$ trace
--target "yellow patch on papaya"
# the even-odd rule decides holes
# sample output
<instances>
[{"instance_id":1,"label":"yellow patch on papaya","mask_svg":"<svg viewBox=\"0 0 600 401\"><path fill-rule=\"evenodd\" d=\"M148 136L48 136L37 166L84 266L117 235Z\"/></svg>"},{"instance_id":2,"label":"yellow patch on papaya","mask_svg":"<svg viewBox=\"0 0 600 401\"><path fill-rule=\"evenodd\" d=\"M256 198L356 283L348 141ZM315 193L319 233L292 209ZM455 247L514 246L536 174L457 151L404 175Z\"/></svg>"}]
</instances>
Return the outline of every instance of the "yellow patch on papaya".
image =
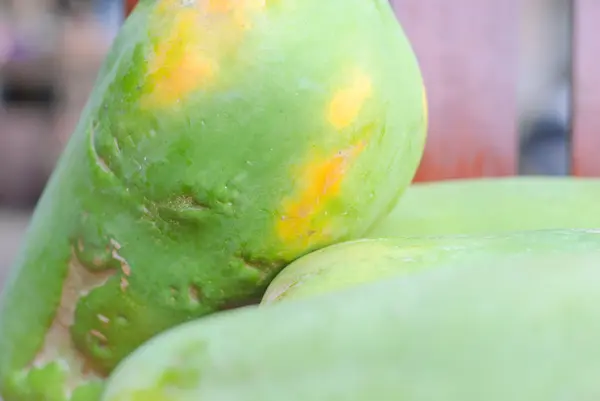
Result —
<instances>
[{"instance_id":1,"label":"yellow patch on papaya","mask_svg":"<svg viewBox=\"0 0 600 401\"><path fill-rule=\"evenodd\" d=\"M350 86L339 90L335 93L333 98L329 105L328 112L328 121L337 129L343 129L350 125L355 121L361 110L366 100L372 94L372 83L370 77L362 72L356 73Z\"/></svg>"},{"instance_id":2,"label":"yellow patch on papaya","mask_svg":"<svg viewBox=\"0 0 600 401\"><path fill-rule=\"evenodd\" d=\"M251 26L250 12L258 11L266 6L266 0L199 0L187 6L180 0L163 0L158 3L154 16L159 20L153 25L165 28L166 34L162 35L156 34L154 54L149 61L145 85L146 92L140 101L143 108L165 108L173 105L195 91L206 88L208 84L214 82L219 69L219 59L240 44L243 31Z\"/></svg>"},{"instance_id":3,"label":"yellow patch on papaya","mask_svg":"<svg viewBox=\"0 0 600 401\"><path fill-rule=\"evenodd\" d=\"M293 248L303 248L325 240L329 234L326 228L317 220L326 216L325 209L328 201L334 198L340 191L342 182L352 161L362 152L366 143L362 141L350 148L339 152L324 159L313 160L301 169L299 182L304 186L297 195L286 199L283 205L282 217L277 221L277 231L280 238Z\"/></svg>"},{"instance_id":4,"label":"yellow patch on papaya","mask_svg":"<svg viewBox=\"0 0 600 401\"><path fill-rule=\"evenodd\" d=\"M253 10L257 10L264 9L267 5L267 0L245 0L246 5L249 9Z\"/></svg>"},{"instance_id":5,"label":"yellow patch on papaya","mask_svg":"<svg viewBox=\"0 0 600 401\"><path fill-rule=\"evenodd\" d=\"M169 10L174 8L175 7L179 7L181 4L181 0L160 0L157 5L157 9L156 10L157 14L162 15L166 14Z\"/></svg>"},{"instance_id":6,"label":"yellow patch on papaya","mask_svg":"<svg viewBox=\"0 0 600 401\"><path fill-rule=\"evenodd\" d=\"M241 28L245 30L250 29L252 26L250 13L263 9L266 5L265 0L243 0L244 6L243 8L237 8L234 12L233 18L236 24Z\"/></svg>"},{"instance_id":7,"label":"yellow patch on papaya","mask_svg":"<svg viewBox=\"0 0 600 401\"><path fill-rule=\"evenodd\" d=\"M197 0L190 2L183 0L160 0L157 5L157 10L158 14L165 14L174 8L178 8L180 9L184 7L189 8L195 7L197 10L201 10L208 14L222 14L245 8L253 10L266 8L267 0Z\"/></svg>"},{"instance_id":8,"label":"yellow patch on papaya","mask_svg":"<svg viewBox=\"0 0 600 401\"><path fill-rule=\"evenodd\" d=\"M187 8L179 11L176 15L170 31L164 39L159 40L155 47L155 53L148 66L147 83L151 91L144 96L141 103L143 107L167 107L184 98L192 92L204 86L212 80L218 69L217 62L205 53L201 48L202 33L199 29L199 15L196 9Z\"/></svg>"},{"instance_id":9,"label":"yellow patch on papaya","mask_svg":"<svg viewBox=\"0 0 600 401\"><path fill-rule=\"evenodd\" d=\"M250 19L248 14L250 12L263 9L266 5L266 0L207 0L205 7L207 14L229 14L230 17L237 26L246 29L251 27Z\"/></svg>"},{"instance_id":10,"label":"yellow patch on papaya","mask_svg":"<svg viewBox=\"0 0 600 401\"><path fill-rule=\"evenodd\" d=\"M237 10L244 9L249 9L253 10L265 8L266 4L266 0L207 0L206 6L208 13L225 13Z\"/></svg>"},{"instance_id":11,"label":"yellow patch on papaya","mask_svg":"<svg viewBox=\"0 0 600 401\"><path fill-rule=\"evenodd\" d=\"M210 13L226 13L232 11L234 4L235 0L208 0L206 4L207 11Z\"/></svg>"}]
</instances>

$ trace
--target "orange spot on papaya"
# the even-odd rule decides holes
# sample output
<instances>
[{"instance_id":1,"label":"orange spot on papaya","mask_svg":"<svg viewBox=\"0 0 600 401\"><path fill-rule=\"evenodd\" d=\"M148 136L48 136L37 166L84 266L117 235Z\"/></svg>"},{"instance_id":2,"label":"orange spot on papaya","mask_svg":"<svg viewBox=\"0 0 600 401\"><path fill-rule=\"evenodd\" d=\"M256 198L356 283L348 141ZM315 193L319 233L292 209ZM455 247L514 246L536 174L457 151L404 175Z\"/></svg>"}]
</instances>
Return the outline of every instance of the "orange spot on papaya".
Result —
<instances>
[{"instance_id":1,"label":"orange spot on papaya","mask_svg":"<svg viewBox=\"0 0 600 401\"><path fill-rule=\"evenodd\" d=\"M159 40L155 48L155 53L148 66L147 81L150 91L142 100L142 106L148 106L167 107L184 98L192 92L204 86L212 80L217 70L217 64L215 60L204 53L201 48L202 32L199 28L200 24L198 11L194 9L182 9L177 13L170 31L165 38Z\"/></svg>"},{"instance_id":2,"label":"orange spot on papaya","mask_svg":"<svg viewBox=\"0 0 600 401\"><path fill-rule=\"evenodd\" d=\"M232 11L232 10L234 6L234 1L232 0L208 0L207 5L207 11L210 13L224 13Z\"/></svg>"},{"instance_id":3,"label":"orange spot on papaya","mask_svg":"<svg viewBox=\"0 0 600 401\"><path fill-rule=\"evenodd\" d=\"M206 11L210 13L225 13L234 11L246 10L250 11L254 10L263 9L266 5L266 0L208 0L206 4Z\"/></svg>"},{"instance_id":4,"label":"orange spot on papaya","mask_svg":"<svg viewBox=\"0 0 600 401\"><path fill-rule=\"evenodd\" d=\"M328 121L337 129L343 129L350 125L354 122L361 110L366 100L372 94L372 83L370 77L363 73L356 73L352 83L349 87L337 91L329 105L328 114Z\"/></svg>"},{"instance_id":5,"label":"orange spot on papaya","mask_svg":"<svg viewBox=\"0 0 600 401\"><path fill-rule=\"evenodd\" d=\"M146 75L145 92L141 100L142 107L153 108L165 108L173 105L200 89L206 89L208 85L214 82L219 70L219 60L240 45L244 30L251 27L252 13L260 10L266 6L265 0L198 0L191 6L183 6L182 0L161 0L154 12L156 32L153 32L154 52L149 61Z\"/></svg>"},{"instance_id":6,"label":"orange spot on papaya","mask_svg":"<svg viewBox=\"0 0 600 401\"><path fill-rule=\"evenodd\" d=\"M280 238L287 244L294 244L303 247L312 243L316 243L326 238L329 234L316 219L326 214L325 209L327 202L339 194L343 180L351 163L363 150L365 146L364 142L360 142L350 148L339 152L323 160L312 161L302 170L299 181L304 185L299 194L288 199L284 203L282 217L277 223L277 231Z\"/></svg>"}]
</instances>

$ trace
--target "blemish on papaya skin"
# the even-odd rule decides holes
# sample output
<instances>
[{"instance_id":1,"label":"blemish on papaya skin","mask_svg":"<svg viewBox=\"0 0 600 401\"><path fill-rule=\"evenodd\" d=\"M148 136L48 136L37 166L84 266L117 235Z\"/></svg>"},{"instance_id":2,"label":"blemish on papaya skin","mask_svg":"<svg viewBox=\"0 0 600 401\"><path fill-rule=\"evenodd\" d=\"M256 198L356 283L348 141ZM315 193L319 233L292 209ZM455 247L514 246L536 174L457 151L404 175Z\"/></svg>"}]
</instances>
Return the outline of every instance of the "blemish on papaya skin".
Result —
<instances>
[{"instance_id":1,"label":"blemish on papaya skin","mask_svg":"<svg viewBox=\"0 0 600 401\"><path fill-rule=\"evenodd\" d=\"M74 252L69 262L67 275L64 281L61 296L56 314L48 329L41 347L31 363L29 369L43 367L53 363L60 363L68 369L66 382L64 384L66 393L70 395L78 386L92 380L104 378L102 374L92 368L93 365L87 356L78 351L72 340L70 328L75 322L75 311L78 300L96 288L103 286L117 272L113 270L101 271L91 271L78 261Z\"/></svg>"},{"instance_id":2,"label":"blemish on papaya skin","mask_svg":"<svg viewBox=\"0 0 600 401\"><path fill-rule=\"evenodd\" d=\"M106 336L99 331L97 330L91 330L90 333L90 335L94 337L103 342L107 342L108 340Z\"/></svg>"},{"instance_id":3,"label":"blemish on papaya skin","mask_svg":"<svg viewBox=\"0 0 600 401\"><path fill-rule=\"evenodd\" d=\"M174 198L168 202L167 201L168 206L174 210L192 210L203 211L210 208L208 204L203 203L191 196L187 195L182 195Z\"/></svg>"},{"instance_id":4,"label":"blemish on papaya skin","mask_svg":"<svg viewBox=\"0 0 600 401\"><path fill-rule=\"evenodd\" d=\"M110 243L112 251L111 254L112 258L119 263L121 272L127 277L131 276L131 267L125 258L120 255L119 252L122 247L118 242L111 238Z\"/></svg>"},{"instance_id":5,"label":"blemish on papaya skin","mask_svg":"<svg viewBox=\"0 0 600 401\"><path fill-rule=\"evenodd\" d=\"M120 282L120 288L122 292L126 292L129 286L129 283L126 277L121 277Z\"/></svg>"},{"instance_id":6,"label":"blemish on papaya skin","mask_svg":"<svg viewBox=\"0 0 600 401\"><path fill-rule=\"evenodd\" d=\"M90 142L90 147L95 164L104 172L109 174L114 175L113 171L109 167L105 159L99 154L95 143L97 131L99 128L97 123L93 123L91 127L91 131L89 136Z\"/></svg>"},{"instance_id":7,"label":"blemish on papaya skin","mask_svg":"<svg viewBox=\"0 0 600 401\"><path fill-rule=\"evenodd\" d=\"M241 263L244 269L249 269L257 274L261 283L265 281L270 279L272 273L277 271L287 263L282 260L275 260L259 258L253 257L246 253L242 252L237 255L237 257Z\"/></svg>"},{"instance_id":8,"label":"blemish on papaya skin","mask_svg":"<svg viewBox=\"0 0 600 401\"><path fill-rule=\"evenodd\" d=\"M119 255L117 250L113 250L112 255L113 258L119 262L121 266L121 270L125 276L130 276L131 274L131 268L125 259Z\"/></svg>"},{"instance_id":9,"label":"blemish on papaya skin","mask_svg":"<svg viewBox=\"0 0 600 401\"><path fill-rule=\"evenodd\" d=\"M184 194L175 196L169 199L158 201L153 204L153 217L152 222L162 221L172 223L190 225L195 225L202 224L205 220L212 212L221 211L219 202L215 201L216 205L216 209L206 201L198 199L196 197Z\"/></svg>"},{"instance_id":10,"label":"blemish on papaya skin","mask_svg":"<svg viewBox=\"0 0 600 401\"><path fill-rule=\"evenodd\" d=\"M189 286L188 291L189 300L191 304L195 305L199 305L203 297L203 295L201 289L197 286L193 284Z\"/></svg>"},{"instance_id":11,"label":"blemish on papaya skin","mask_svg":"<svg viewBox=\"0 0 600 401\"><path fill-rule=\"evenodd\" d=\"M362 72L356 72L349 87L338 90L334 95L328 107L328 120L338 130L343 129L351 125L357 118L365 102L372 93L372 85L371 78Z\"/></svg>"},{"instance_id":12,"label":"blemish on papaya skin","mask_svg":"<svg viewBox=\"0 0 600 401\"><path fill-rule=\"evenodd\" d=\"M95 271L114 270L120 269L125 275L130 275L131 269L128 263L119 253L120 245L113 240L106 240L106 245L103 246L92 239L87 243L85 239L85 234L73 241L73 249L79 262L89 270Z\"/></svg>"},{"instance_id":13,"label":"blemish on papaya skin","mask_svg":"<svg viewBox=\"0 0 600 401\"><path fill-rule=\"evenodd\" d=\"M104 324L108 324L110 323L110 319L107 317L103 315L99 314L100 315L97 315L98 320Z\"/></svg>"},{"instance_id":14,"label":"blemish on papaya skin","mask_svg":"<svg viewBox=\"0 0 600 401\"><path fill-rule=\"evenodd\" d=\"M291 243L301 240L304 245L317 242L327 237L328 233L326 229L317 225L313 218L321 213L329 200L335 197L341 189L341 185L349 167L353 161L365 148L365 142L361 141L350 148L337 152L332 156L323 160L311 161L302 171L299 181L304 186L298 194L285 200L281 217L277 223L277 231L280 238L286 243Z\"/></svg>"},{"instance_id":15,"label":"blemish on papaya skin","mask_svg":"<svg viewBox=\"0 0 600 401\"><path fill-rule=\"evenodd\" d=\"M115 240L113 239L110 239L110 242L113 248L117 250L119 250L123 247Z\"/></svg>"}]
</instances>

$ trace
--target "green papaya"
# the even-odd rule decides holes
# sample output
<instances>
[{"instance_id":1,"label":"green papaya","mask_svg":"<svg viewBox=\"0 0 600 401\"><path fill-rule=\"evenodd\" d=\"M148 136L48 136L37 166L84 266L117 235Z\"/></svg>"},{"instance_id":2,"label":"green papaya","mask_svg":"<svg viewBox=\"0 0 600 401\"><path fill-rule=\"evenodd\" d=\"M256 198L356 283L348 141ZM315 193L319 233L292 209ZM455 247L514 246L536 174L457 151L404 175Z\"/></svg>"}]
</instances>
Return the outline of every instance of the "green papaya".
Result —
<instances>
[{"instance_id":1,"label":"green papaya","mask_svg":"<svg viewBox=\"0 0 600 401\"><path fill-rule=\"evenodd\" d=\"M82 116L38 204L22 248L4 290L0 312L0 392L6 401L96 400L103 382L120 360L146 340L172 326L219 311L259 301L271 278L290 261L317 248L361 236L390 209L412 178L423 151L426 127L426 101L419 67L410 45L386 0L149 0L141 2L123 27L109 53Z\"/></svg>"},{"instance_id":2,"label":"green papaya","mask_svg":"<svg viewBox=\"0 0 600 401\"><path fill-rule=\"evenodd\" d=\"M482 401L525 400L529 401L596 400L600 392L600 297L598 291L600 276L597 251L592 254L580 253L553 255L550 251L540 256L524 253L513 260L480 260L471 264L455 263L415 274L363 285L337 292L260 307L253 306L212 316L171 330L145 344L122 363L110 378L103 401L178 401L201 400L254 401Z\"/></svg>"},{"instance_id":3,"label":"green papaya","mask_svg":"<svg viewBox=\"0 0 600 401\"><path fill-rule=\"evenodd\" d=\"M462 179L414 184L407 189L390 214L378 222L368 233L368 238L431 235L462 234L486 234L498 232L547 229L580 228L600 228L600 180L594 178L519 176L517 177L495 178Z\"/></svg>"},{"instance_id":4,"label":"green papaya","mask_svg":"<svg viewBox=\"0 0 600 401\"><path fill-rule=\"evenodd\" d=\"M530 261L546 260L549 255L561 256L594 255L600 260L600 230L566 229L568 230L547 230L500 233L492 235L469 235L369 239L350 241L330 246L303 256L286 267L275 277L264 294L262 304L268 304L282 300L302 298L355 286L364 283L383 280L400 275L412 275L421 271L448 265L475 264L486 265L492 260L500 260L510 263L514 259L527 255Z\"/></svg>"}]
</instances>

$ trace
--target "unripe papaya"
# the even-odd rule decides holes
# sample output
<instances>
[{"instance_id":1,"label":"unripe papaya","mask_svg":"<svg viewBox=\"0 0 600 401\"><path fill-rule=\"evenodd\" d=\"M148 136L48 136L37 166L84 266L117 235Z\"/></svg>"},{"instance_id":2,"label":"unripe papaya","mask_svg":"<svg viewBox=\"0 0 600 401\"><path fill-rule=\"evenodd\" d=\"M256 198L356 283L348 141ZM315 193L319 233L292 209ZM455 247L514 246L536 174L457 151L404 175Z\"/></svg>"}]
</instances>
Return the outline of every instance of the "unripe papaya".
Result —
<instances>
[{"instance_id":1,"label":"unripe papaya","mask_svg":"<svg viewBox=\"0 0 600 401\"><path fill-rule=\"evenodd\" d=\"M462 234L486 234L511 231L572 228L600 228L600 179L592 178L519 176L521 177L462 179L414 184L407 189L390 214L378 222L368 233L368 238L431 235Z\"/></svg>"},{"instance_id":2,"label":"unripe papaya","mask_svg":"<svg viewBox=\"0 0 600 401\"><path fill-rule=\"evenodd\" d=\"M267 304L283 300L300 298L356 286L364 283L383 280L400 275L411 275L421 271L448 265L477 264L484 265L495 259L508 263L525 255L531 261L537 263L537 259L546 260L548 255L561 256L595 255L600 261L600 230L580 230L547 230L500 233L488 236L478 235L368 239L351 241L327 247L299 258L281 271L275 278L265 292L262 303Z\"/></svg>"},{"instance_id":3,"label":"unripe papaya","mask_svg":"<svg viewBox=\"0 0 600 401\"><path fill-rule=\"evenodd\" d=\"M260 307L235 310L184 325L166 333L141 347L116 370L110 380L103 401L177 401L200 400L247 401L492 401L525 400L529 401L596 400L600 391L600 309L598 251L588 254L522 254L512 259L494 260L490 258L465 264L459 262L415 274L363 285L333 293Z\"/></svg>"},{"instance_id":4,"label":"unripe papaya","mask_svg":"<svg viewBox=\"0 0 600 401\"><path fill-rule=\"evenodd\" d=\"M0 317L0 392L6 401L95 400L105 378L122 358L152 336L174 325L230 308L258 301L273 276L289 262L311 250L361 236L394 205L396 199L412 179L424 147L426 116L423 85L418 65L408 41L386 0L148 0L140 3L119 34L101 70L90 99L36 209L23 246L4 289Z\"/></svg>"}]
</instances>

